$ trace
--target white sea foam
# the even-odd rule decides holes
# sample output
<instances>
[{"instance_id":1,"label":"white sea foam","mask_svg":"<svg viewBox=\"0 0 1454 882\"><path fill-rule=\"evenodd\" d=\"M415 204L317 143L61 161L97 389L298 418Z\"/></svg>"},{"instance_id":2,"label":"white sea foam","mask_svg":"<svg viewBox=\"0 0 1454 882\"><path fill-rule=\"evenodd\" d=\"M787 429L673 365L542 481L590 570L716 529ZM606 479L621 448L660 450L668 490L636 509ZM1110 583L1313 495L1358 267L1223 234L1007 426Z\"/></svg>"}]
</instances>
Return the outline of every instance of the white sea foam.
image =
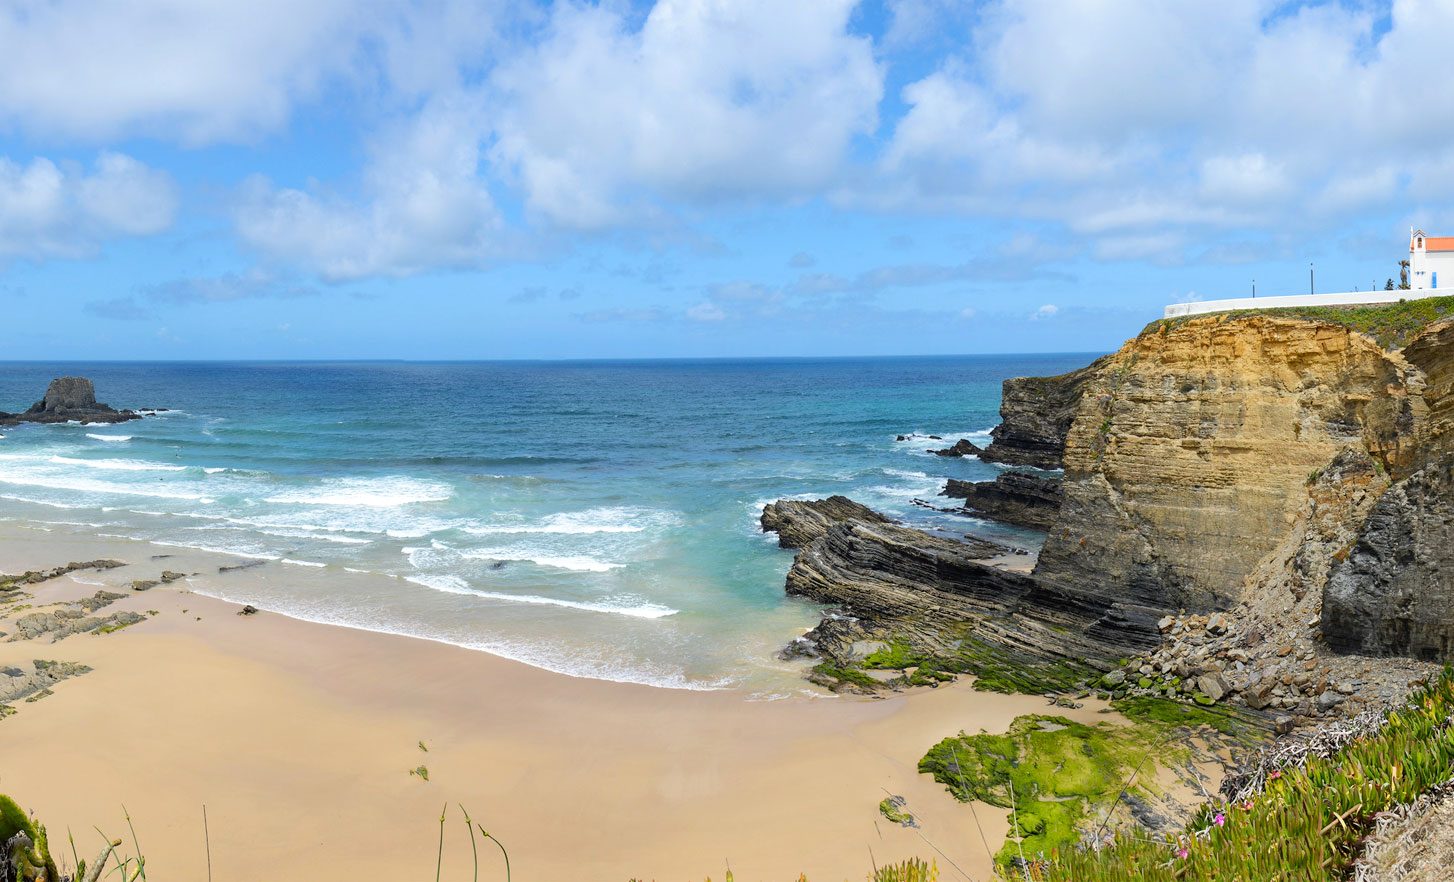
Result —
<instances>
[{"instance_id":1,"label":"white sea foam","mask_svg":"<svg viewBox=\"0 0 1454 882\"><path fill-rule=\"evenodd\" d=\"M335 615L323 615L311 610L297 609L268 605L269 612L308 622L434 642L487 653L495 656L566 676L689 691L716 691L730 687L734 681L725 677L710 681L690 680L679 670L645 669L622 663L588 658L577 652L561 653L556 645L498 641L464 640L448 635L411 631L380 622L364 622ZM260 602L257 598L234 597L194 588L195 593L233 602Z\"/></svg>"},{"instance_id":2,"label":"white sea foam","mask_svg":"<svg viewBox=\"0 0 1454 882\"><path fill-rule=\"evenodd\" d=\"M280 558L280 563L302 566L312 568L324 568L328 565L323 563L307 561L284 557Z\"/></svg>"},{"instance_id":3,"label":"white sea foam","mask_svg":"<svg viewBox=\"0 0 1454 882\"><path fill-rule=\"evenodd\" d=\"M19 474L0 471L0 483L60 490L64 490L103 495L126 495L194 501L210 503L214 500L201 494L161 489L152 485L132 484L117 484L83 478L71 478L62 476Z\"/></svg>"},{"instance_id":4,"label":"white sea foam","mask_svg":"<svg viewBox=\"0 0 1454 882\"><path fill-rule=\"evenodd\" d=\"M48 461L53 464L74 465L103 470L128 471L154 471L177 472L186 470L187 466L172 465L132 460L106 459L84 459L56 455L50 457Z\"/></svg>"},{"instance_id":5,"label":"white sea foam","mask_svg":"<svg viewBox=\"0 0 1454 882\"><path fill-rule=\"evenodd\" d=\"M267 502L278 503L379 508L389 508L416 503L448 500L452 494L452 488L445 484L396 476L384 478L348 478L323 481L317 487L287 491L267 498Z\"/></svg>"},{"instance_id":6,"label":"white sea foam","mask_svg":"<svg viewBox=\"0 0 1454 882\"><path fill-rule=\"evenodd\" d=\"M51 500L38 499L12 494L0 494L0 499L4 499L14 501L68 510L78 510L90 508L92 506L79 505L63 503Z\"/></svg>"},{"instance_id":7,"label":"white sea foam","mask_svg":"<svg viewBox=\"0 0 1454 882\"><path fill-rule=\"evenodd\" d=\"M545 567L581 572L605 572L622 567L624 564L608 562L584 555L555 555L543 554L530 550L506 549L489 549L485 550L465 552L460 555L466 559L511 562L523 562Z\"/></svg>"},{"instance_id":8,"label":"white sea foam","mask_svg":"<svg viewBox=\"0 0 1454 882\"><path fill-rule=\"evenodd\" d=\"M96 440L106 442L124 442L132 440L133 436L127 435L115 435L95 433L87 433L86 437Z\"/></svg>"},{"instance_id":9,"label":"white sea foam","mask_svg":"<svg viewBox=\"0 0 1454 882\"><path fill-rule=\"evenodd\" d=\"M554 513L536 522L475 524L463 527L463 531L475 535L520 534L549 534L572 535L641 533L650 528L668 525L679 521L676 513L628 507L599 507L577 512Z\"/></svg>"},{"instance_id":10,"label":"white sea foam","mask_svg":"<svg viewBox=\"0 0 1454 882\"><path fill-rule=\"evenodd\" d=\"M158 539L146 539L142 537L117 537L142 541L147 541L154 545L166 547L176 547L251 559L274 561L281 559L279 555L270 554L221 546L190 543Z\"/></svg>"},{"instance_id":11,"label":"white sea foam","mask_svg":"<svg viewBox=\"0 0 1454 882\"><path fill-rule=\"evenodd\" d=\"M458 577L450 575L408 576L405 581L436 590L510 602L543 605L647 619L658 619L676 614L680 611L633 597L634 602L621 603L572 601L534 595L521 595L476 589Z\"/></svg>"}]
</instances>

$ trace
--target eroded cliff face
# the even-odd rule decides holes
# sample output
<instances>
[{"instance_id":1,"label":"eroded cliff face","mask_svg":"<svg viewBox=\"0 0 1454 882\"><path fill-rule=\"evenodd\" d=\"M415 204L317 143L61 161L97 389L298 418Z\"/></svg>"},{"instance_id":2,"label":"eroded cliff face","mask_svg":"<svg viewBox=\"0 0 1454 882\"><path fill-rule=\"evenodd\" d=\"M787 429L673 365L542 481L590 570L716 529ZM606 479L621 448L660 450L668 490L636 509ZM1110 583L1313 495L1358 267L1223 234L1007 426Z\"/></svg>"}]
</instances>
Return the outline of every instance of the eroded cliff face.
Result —
<instances>
[{"instance_id":1,"label":"eroded cliff face","mask_svg":"<svg viewBox=\"0 0 1454 882\"><path fill-rule=\"evenodd\" d=\"M1084 368L1054 377L1026 377L1007 379L1002 385L1001 423L992 430L992 444L978 455L983 461L1048 469L1060 469L1067 435L1076 416L1085 386L1095 378L1108 358L1101 358Z\"/></svg>"},{"instance_id":2,"label":"eroded cliff face","mask_svg":"<svg viewBox=\"0 0 1454 882\"><path fill-rule=\"evenodd\" d=\"M1109 671L1125 689L1236 698L1254 709L1317 715L1384 694L1368 659L1338 657L1327 650L1454 661L1454 318L1428 326L1397 350L1338 322L1253 313L1155 324L1110 356L1062 377L1010 381L994 446L1024 463L1064 465L1047 540L1031 575L1007 573L987 560L994 551L855 516L817 524L787 578L789 592L836 605L847 614L821 625L816 641L837 662L853 655L835 650L865 639L900 640L973 671L988 658L1017 665L1069 664ZM1405 677L1419 675L1421 662L1376 664Z\"/></svg>"},{"instance_id":3,"label":"eroded cliff face","mask_svg":"<svg viewBox=\"0 0 1454 882\"><path fill-rule=\"evenodd\" d=\"M1059 520L1050 533L1035 574L1045 584L1117 605L1200 611L1226 608L1240 598L1245 580L1290 532L1306 502L1315 476L1347 448L1364 452L1383 469L1404 469L1417 458L1419 429L1427 419L1424 372L1370 338L1332 323L1264 316L1232 319L1212 316L1175 325L1158 324L1103 361L1084 387L1066 440L1064 498Z\"/></svg>"}]
</instances>

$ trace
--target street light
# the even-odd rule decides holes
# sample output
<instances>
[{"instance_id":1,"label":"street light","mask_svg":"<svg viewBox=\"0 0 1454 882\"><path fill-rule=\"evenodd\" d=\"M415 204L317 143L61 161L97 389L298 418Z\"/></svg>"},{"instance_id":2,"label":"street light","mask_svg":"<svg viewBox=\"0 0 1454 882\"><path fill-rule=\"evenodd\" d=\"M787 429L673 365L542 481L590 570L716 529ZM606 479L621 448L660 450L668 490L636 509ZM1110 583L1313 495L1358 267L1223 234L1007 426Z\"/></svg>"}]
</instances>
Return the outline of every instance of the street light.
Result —
<instances>
[{"instance_id":1,"label":"street light","mask_svg":"<svg viewBox=\"0 0 1454 882\"><path fill-rule=\"evenodd\" d=\"M1314 264L1310 261L1310 296L1315 294L1314 275Z\"/></svg>"}]
</instances>

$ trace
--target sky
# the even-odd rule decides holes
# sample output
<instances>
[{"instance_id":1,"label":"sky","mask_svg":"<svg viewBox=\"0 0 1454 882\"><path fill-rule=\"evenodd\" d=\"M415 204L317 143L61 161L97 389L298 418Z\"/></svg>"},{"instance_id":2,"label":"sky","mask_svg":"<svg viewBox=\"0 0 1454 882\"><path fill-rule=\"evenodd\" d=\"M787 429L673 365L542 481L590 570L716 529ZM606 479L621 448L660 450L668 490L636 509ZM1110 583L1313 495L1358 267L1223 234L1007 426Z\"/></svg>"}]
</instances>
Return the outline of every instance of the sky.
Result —
<instances>
[{"instance_id":1,"label":"sky","mask_svg":"<svg viewBox=\"0 0 1454 882\"><path fill-rule=\"evenodd\" d=\"M1454 91L1443 83L1454 32L1454 0L985 0L679 0L541 3L495 0L0 0L0 359L599 358L1109 351L1177 301L1307 292L1362 290L1396 276L1410 226L1454 234Z\"/></svg>"}]
</instances>

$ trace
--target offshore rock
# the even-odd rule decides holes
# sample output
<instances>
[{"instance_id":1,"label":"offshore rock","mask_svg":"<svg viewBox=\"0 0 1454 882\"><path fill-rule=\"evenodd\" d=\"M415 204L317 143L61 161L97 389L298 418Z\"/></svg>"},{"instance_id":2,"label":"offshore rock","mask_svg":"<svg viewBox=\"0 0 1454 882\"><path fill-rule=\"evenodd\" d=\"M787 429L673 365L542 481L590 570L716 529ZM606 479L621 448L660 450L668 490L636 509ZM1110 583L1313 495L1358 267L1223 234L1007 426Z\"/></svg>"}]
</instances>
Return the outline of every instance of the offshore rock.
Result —
<instances>
[{"instance_id":1,"label":"offshore rock","mask_svg":"<svg viewBox=\"0 0 1454 882\"><path fill-rule=\"evenodd\" d=\"M93 382L85 377L62 377L51 381L42 399L20 414L0 413L0 425L14 425L22 422L53 423L76 421L95 423L117 423L140 418L140 414L130 410L117 410L96 400Z\"/></svg>"},{"instance_id":2,"label":"offshore rock","mask_svg":"<svg viewBox=\"0 0 1454 882\"><path fill-rule=\"evenodd\" d=\"M999 474L994 481L968 482L949 479L941 495L965 499L965 507L1000 522L1043 530L1049 530L1058 516L1062 497L1060 478L1035 475L1017 470Z\"/></svg>"},{"instance_id":3,"label":"offshore rock","mask_svg":"<svg viewBox=\"0 0 1454 882\"><path fill-rule=\"evenodd\" d=\"M1007 378L1002 385L1001 423L992 430L992 442L979 457L984 461L1049 469L1060 469L1068 432L1077 415L1085 387L1103 368L1110 357L1103 357L1084 368L1054 377Z\"/></svg>"},{"instance_id":4,"label":"offshore rock","mask_svg":"<svg viewBox=\"0 0 1454 882\"><path fill-rule=\"evenodd\" d=\"M760 520L762 532L778 532L780 548L802 548L823 535L835 524L852 520L868 523L891 524L890 519L857 502L840 495L835 495L823 500L781 500L765 505Z\"/></svg>"},{"instance_id":5,"label":"offshore rock","mask_svg":"<svg viewBox=\"0 0 1454 882\"><path fill-rule=\"evenodd\" d=\"M956 443L947 448L929 450L935 455L945 457L979 456L984 451L973 443L966 439L959 439Z\"/></svg>"}]
</instances>

